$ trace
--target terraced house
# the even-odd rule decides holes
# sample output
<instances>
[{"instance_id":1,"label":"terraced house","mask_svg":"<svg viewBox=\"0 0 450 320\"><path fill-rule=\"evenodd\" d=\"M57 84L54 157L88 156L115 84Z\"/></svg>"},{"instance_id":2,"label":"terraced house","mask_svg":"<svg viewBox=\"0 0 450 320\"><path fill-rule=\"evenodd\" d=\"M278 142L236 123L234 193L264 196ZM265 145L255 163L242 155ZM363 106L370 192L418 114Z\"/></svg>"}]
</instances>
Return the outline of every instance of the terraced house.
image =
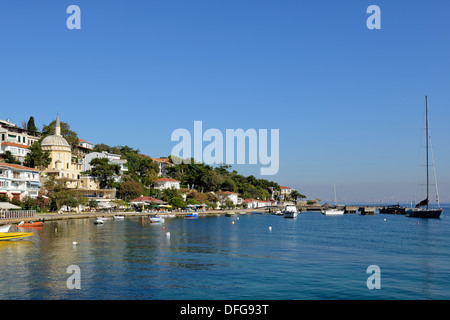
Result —
<instances>
[{"instance_id":1,"label":"terraced house","mask_svg":"<svg viewBox=\"0 0 450 320\"><path fill-rule=\"evenodd\" d=\"M40 180L40 171L36 169L14 164L2 163L0 161L0 195L4 195L11 199L23 200L24 197L29 196L35 198L38 196L39 189L41 185Z\"/></svg>"}]
</instances>

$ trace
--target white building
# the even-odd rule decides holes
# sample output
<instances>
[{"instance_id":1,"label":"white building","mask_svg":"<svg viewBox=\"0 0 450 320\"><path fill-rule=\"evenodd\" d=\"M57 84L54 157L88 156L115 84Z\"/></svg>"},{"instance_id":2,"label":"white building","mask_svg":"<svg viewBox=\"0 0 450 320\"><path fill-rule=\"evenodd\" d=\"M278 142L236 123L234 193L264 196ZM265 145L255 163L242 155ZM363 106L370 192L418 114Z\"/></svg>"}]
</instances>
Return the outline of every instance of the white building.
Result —
<instances>
[{"instance_id":1,"label":"white building","mask_svg":"<svg viewBox=\"0 0 450 320\"><path fill-rule=\"evenodd\" d=\"M5 195L11 199L14 198L18 200L23 200L24 197L29 196L35 198L37 197L41 185L40 180L40 171L36 169L25 167L20 165L4 163L0 163L0 195Z\"/></svg>"},{"instance_id":2,"label":"white building","mask_svg":"<svg viewBox=\"0 0 450 320\"><path fill-rule=\"evenodd\" d=\"M92 166L90 164L91 161L96 158L107 158L109 163L112 164L116 164L120 166L120 174L121 176L127 172L128 172L127 160L120 158L122 157L118 154L114 154L105 151L101 152L94 152L86 154L82 160L82 171L85 172L91 170Z\"/></svg>"},{"instance_id":3,"label":"white building","mask_svg":"<svg viewBox=\"0 0 450 320\"><path fill-rule=\"evenodd\" d=\"M162 178L154 182L154 188L162 190L163 189L169 189L171 188L180 189L180 181L174 180L176 179L166 178Z\"/></svg>"},{"instance_id":4,"label":"white building","mask_svg":"<svg viewBox=\"0 0 450 320\"><path fill-rule=\"evenodd\" d=\"M38 141L38 137L31 134L28 130L17 127L13 122L12 124L9 120L0 120L0 154L10 151L12 154L18 161L23 162L26 155L29 152L28 147L31 146L34 142Z\"/></svg>"},{"instance_id":5,"label":"white building","mask_svg":"<svg viewBox=\"0 0 450 320\"><path fill-rule=\"evenodd\" d=\"M173 162L172 164L169 158L150 158L157 163L159 167L159 171L158 176L165 177L167 176L167 167L173 166Z\"/></svg>"},{"instance_id":6,"label":"white building","mask_svg":"<svg viewBox=\"0 0 450 320\"><path fill-rule=\"evenodd\" d=\"M30 151L27 145L20 144L11 142L1 142L0 145L0 154L4 154L8 151L10 151L13 156L21 163L23 163L25 159L26 156Z\"/></svg>"},{"instance_id":7,"label":"white building","mask_svg":"<svg viewBox=\"0 0 450 320\"><path fill-rule=\"evenodd\" d=\"M94 145L91 143L85 140L81 139L79 139L79 143L77 147L77 152L82 156L89 153L94 149Z\"/></svg>"},{"instance_id":8,"label":"white building","mask_svg":"<svg viewBox=\"0 0 450 320\"><path fill-rule=\"evenodd\" d=\"M286 197L290 197L289 196L295 189L288 187L284 186L280 186L281 192L281 200L286 200Z\"/></svg>"},{"instance_id":9,"label":"white building","mask_svg":"<svg viewBox=\"0 0 450 320\"><path fill-rule=\"evenodd\" d=\"M226 192L221 192L217 193L218 197L219 197L219 201L223 204L228 200L232 201L234 205L237 205L239 203L238 194L238 193L231 192L229 191L224 191Z\"/></svg>"}]
</instances>

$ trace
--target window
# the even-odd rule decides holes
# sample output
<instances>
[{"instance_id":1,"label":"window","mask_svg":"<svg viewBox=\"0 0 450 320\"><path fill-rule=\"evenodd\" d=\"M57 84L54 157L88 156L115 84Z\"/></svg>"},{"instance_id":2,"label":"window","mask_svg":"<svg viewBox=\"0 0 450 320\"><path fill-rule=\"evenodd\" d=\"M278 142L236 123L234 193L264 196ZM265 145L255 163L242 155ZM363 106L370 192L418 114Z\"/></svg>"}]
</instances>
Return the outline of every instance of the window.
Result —
<instances>
[{"instance_id":1,"label":"window","mask_svg":"<svg viewBox=\"0 0 450 320\"><path fill-rule=\"evenodd\" d=\"M6 188L6 186L5 181L0 181L0 188L4 188L2 189Z\"/></svg>"},{"instance_id":2,"label":"window","mask_svg":"<svg viewBox=\"0 0 450 320\"><path fill-rule=\"evenodd\" d=\"M20 173L18 172L13 172L13 178L16 179L20 179Z\"/></svg>"},{"instance_id":3,"label":"window","mask_svg":"<svg viewBox=\"0 0 450 320\"><path fill-rule=\"evenodd\" d=\"M5 141L5 134L2 134L1 138L2 136L2 141Z\"/></svg>"}]
</instances>

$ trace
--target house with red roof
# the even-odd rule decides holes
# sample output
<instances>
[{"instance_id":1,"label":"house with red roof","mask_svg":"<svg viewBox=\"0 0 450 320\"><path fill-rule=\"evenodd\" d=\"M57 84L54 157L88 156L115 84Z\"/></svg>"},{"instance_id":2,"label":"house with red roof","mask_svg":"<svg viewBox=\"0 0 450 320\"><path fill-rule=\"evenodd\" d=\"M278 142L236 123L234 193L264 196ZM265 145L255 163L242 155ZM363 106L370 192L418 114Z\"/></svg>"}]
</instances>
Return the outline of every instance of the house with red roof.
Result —
<instances>
[{"instance_id":1,"label":"house with red roof","mask_svg":"<svg viewBox=\"0 0 450 320\"><path fill-rule=\"evenodd\" d=\"M231 192L229 191L224 191L226 192L221 192L217 193L218 198L219 196L219 201L224 204L225 204L225 202L229 200L233 202L234 205L237 205L239 202L238 193Z\"/></svg>"},{"instance_id":2,"label":"house with red roof","mask_svg":"<svg viewBox=\"0 0 450 320\"><path fill-rule=\"evenodd\" d=\"M154 188L162 190L163 189L172 189L170 188L180 189L180 181L170 178L160 178L154 182Z\"/></svg>"},{"instance_id":3,"label":"house with red roof","mask_svg":"<svg viewBox=\"0 0 450 320\"><path fill-rule=\"evenodd\" d=\"M39 189L41 185L40 180L40 171L36 169L27 167L20 165L0 162L0 195L4 195L11 199L13 198L21 201L24 197L29 196L35 198L38 196Z\"/></svg>"}]
</instances>

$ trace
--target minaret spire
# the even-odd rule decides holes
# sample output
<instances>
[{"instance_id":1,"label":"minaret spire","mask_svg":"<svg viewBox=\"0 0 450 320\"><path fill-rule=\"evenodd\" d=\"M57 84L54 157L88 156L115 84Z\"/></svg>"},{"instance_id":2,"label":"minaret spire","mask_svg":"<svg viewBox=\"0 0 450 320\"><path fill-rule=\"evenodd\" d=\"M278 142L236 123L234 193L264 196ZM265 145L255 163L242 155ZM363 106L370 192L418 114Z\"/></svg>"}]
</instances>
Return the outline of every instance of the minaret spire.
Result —
<instances>
[{"instance_id":1,"label":"minaret spire","mask_svg":"<svg viewBox=\"0 0 450 320\"><path fill-rule=\"evenodd\" d=\"M55 129L55 134L59 136L61 135L61 131L59 118L59 114L57 114Z\"/></svg>"}]
</instances>

